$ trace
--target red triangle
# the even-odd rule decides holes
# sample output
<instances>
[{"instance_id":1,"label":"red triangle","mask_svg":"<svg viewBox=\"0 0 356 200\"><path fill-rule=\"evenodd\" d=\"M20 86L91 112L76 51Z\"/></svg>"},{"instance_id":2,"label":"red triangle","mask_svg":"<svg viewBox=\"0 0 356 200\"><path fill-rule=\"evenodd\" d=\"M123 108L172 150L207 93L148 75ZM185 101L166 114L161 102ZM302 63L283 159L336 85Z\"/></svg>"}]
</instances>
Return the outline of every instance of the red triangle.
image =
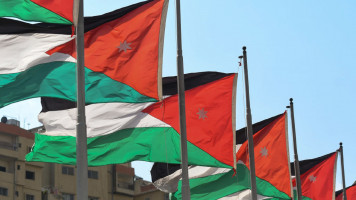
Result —
<instances>
[{"instance_id":1,"label":"red triangle","mask_svg":"<svg viewBox=\"0 0 356 200\"><path fill-rule=\"evenodd\" d=\"M34 3L57 14L58 15L72 22L73 24L73 1L75 0L30 0Z\"/></svg>"},{"instance_id":2,"label":"red triangle","mask_svg":"<svg viewBox=\"0 0 356 200\"><path fill-rule=\"evenodd\" d=\"M258 132L253 135L254 145L256 176L269 182L280 191L284 192L289 196L291 196L291 187L289 165L287 146L286 129L286 111L285 113L263 128ZM243 143L236 155L238 160L243 161L249 168L248 150L248 145L247 141Z\"/></svg>"},{"instance_id":3,"label":"red triangle","mask_svg":"<svg viewBox=\"0 0 356 200\"><path fill-rule=\"evenodd\" d=\"M93 71L103 73L112 79L128 85L143 95L157 99L159 99L158 88L158 80L161 76L159 68L159 51L162 10L164 5L164 0L156 0L139 7L117 19L103 24L85 33L85 66ZM76 58L75 41L74 39L69 42L46 52L50 55L57 52L71 55L72 57ZM122 48L122 45L126 46L128 48Z\"/></svg>"},{"instance_id":4,"label":"red triangle","mask_svg":"<svg viewBox=\"0 0 356 200\"><path fill-rule=\"evenodd\" d=\"M346 190L347 199L350 200L355 200L356 198L356 185L350 187L349 186ZM341 192L336 198L335 200L343 200L343 193Z\"/></svg>"},{"instance_id":5,"label":"red triangle","mask_svg":"<svg viewBox=\"0 0 356 200\"><path fill-rule=\"evenodd\" d=\"M219 161L233 167L234 164L233 159L233 138L234 130L232 122L233 120L233 104L236 104L233 101L234 79L238 76L234 74L195 88L185 91L186 107L186 117L187 135L188 141L206 152ZM161 102L156 103L147 108L143 111L170 125L180 134L179 119L178 96L174 95L165 99Z\"/></svg>"},{"instance_id":6,"label":"red triangle","mask_svg":"<svg viewBox=\"0 0 356 200\"><path fill-rule=\"evenodd\" d=\"M335 153L320 163L314 166L310 169L301 175L301 180L302 196L308 197L314 200L320 200L331 199L334 195L334 180L335 166L337 155L337 153ZM295 179L293 179L293 185L295 185Z\"/></svg>"}]
</instances>

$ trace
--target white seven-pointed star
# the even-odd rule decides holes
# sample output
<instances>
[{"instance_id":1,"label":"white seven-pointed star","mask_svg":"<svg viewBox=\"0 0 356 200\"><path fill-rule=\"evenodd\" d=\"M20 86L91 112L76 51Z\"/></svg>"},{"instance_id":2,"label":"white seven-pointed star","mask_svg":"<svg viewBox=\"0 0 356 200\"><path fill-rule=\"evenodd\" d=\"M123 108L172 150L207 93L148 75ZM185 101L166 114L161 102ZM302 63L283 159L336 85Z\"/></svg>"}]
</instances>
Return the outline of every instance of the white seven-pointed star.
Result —
<instances>
[{"instance_id":1,"label":"white seven-pointed star","mask_svg":"<svg viewBox=\"0 0 356 200\"><path fill-rule=\"evenodd\" d=\"M314 183L315 182L317 177L316 177L312 175L309 177L309 180Z\"/></svg>"},{"instance_id":2,"label":"white seven-pointed star","mask_svg":"<svg viewBox=\"0 0 356 200\"><path fill-rule=\"evenodd\" d=\"M261 152L260 150L261 155L267 157L268 155L268 151L266 147L261 148Z\"/></svg>"},{"instance_id":3,"label":"white seven-pointed star","mask_svg":"<svg viewBox=\"0 0 356 200\"><path fill-rule=\"evenodd\" d=\"M206 115L208 111L204 111L204 107L203 109L198 109L200 110L196 113L199 115L199 119L201 119L202 117L203 120L208 117L206 116L208 115Z\"/></svg>"},{"instance_id":4,"label":"white seven-pointed star","mask_svg":"<svg viewBox=\"0 0 356 200\"><path fill-rule=\"evenodd\" d=\"M124 43L120 42L120 46L117 48L119 48L119 52L124 51L125 51L126 53L127 49L131 49L130 45L132 44L130 43L125 42L127 41L122 42Z\"/></svg>"}]
</instances>

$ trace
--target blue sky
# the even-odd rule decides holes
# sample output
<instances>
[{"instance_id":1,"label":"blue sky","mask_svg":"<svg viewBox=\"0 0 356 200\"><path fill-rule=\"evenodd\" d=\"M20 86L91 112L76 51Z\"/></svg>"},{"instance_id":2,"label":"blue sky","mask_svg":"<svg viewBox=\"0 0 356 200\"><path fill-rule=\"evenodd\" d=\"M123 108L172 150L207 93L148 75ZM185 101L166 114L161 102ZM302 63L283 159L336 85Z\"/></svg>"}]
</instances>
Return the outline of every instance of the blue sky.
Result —
<instances>
[{"instance_id":1,"label":"blue sky","mask_svg":"<svg viewBox=\"0 0 356 200\"><path fill-rule=\"evenodd\" d=\"M203 1L181 1L184 67L185 72L211 71L234 72L243 72L238 66L239 57L242 53L241 46L247 46L252 116L254 122L282 113L289 104L289 97L294 98L298 151L300 160L318 157L336 150L339 146L339 142L344 142L344 149L346 181L347 186L352 184L356 179L356 171L354 167L356 163L356 145L352 144L356 141L356 131L354 127L356 123L356 108L354 104L356 97L356 62L354 58L356 54L356 14L355 10L356 2L351 0L337 1L324 0L276 1L253 1L231 0L218 1L207 0ZM166 29L163 65L163 76L176 75L176 44L175 1L171 1L169 6ZM41 125L37 121L37 115L40 110L39 100L30 100L0 109L0 114L18 118L26 127L33 127ZM94 0L85 0L85 15L90 16L100 14L137 2L132 0L121 1L113 0L98 1ZM244 112L243 78L239 75L237 94L237 128L245 127ZM149 172L151 164L142 162L133 162L137 174L145 179L150 180ZM341 189L341 182L340 163L338 163L337 184L337 189ZM291 162L293 159L293 149L290 145Z\"/></svg>"}]
</instances>

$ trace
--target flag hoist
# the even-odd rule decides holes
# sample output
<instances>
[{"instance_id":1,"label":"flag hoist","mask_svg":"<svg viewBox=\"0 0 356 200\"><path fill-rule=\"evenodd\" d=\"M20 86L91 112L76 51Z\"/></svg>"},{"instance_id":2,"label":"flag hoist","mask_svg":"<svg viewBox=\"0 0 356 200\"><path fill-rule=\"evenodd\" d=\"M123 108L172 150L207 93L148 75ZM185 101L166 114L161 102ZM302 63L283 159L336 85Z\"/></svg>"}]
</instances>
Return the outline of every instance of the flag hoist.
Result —
<instances>
[{"instance_id":1,"label":"flag hoist","mask_svg":"<svg viewBox=\"0 0 356 200\"><path fill-rule=\"evenodd\" d=\"M290 106L288 106L286 107L291 109L291 113L292 131L293 138L294 156L294 166L296 179L297 193L297 198L298 200L302 200L302 192L301 185L300 172L300 168L298 155L297 151L296 134L294 116L294 111L293 102L293 98L290 98Z\"/></svg>"},{"instance_id":2,"label":"flag hoist","mask_svg":"<svg viewBox=\"0 0 356 200\"><path fill-rule=\"evenodd\" d=\"M77 118L76 137L77 135L76 145L77 173L76 186L77 196L78 200L88 200L88 169L87 146L87 132L86 128L85 105L85 86L84 63L84 23L83 4L83 0L74 0L74 13L76 13L74 16L74 24L76 27L76 39L77 61L77 97Z\"/></svg>"},{"instance_id":3,"label":"flag hoist","mask_svg":"<svg viewBox=\"0 0 356 200\"><path fill-rule=\"evenodd\" d=\"M342 174L343 190L343 200L347 200L345 185L345 180L344 165L343 151L343 147L341 141L340 144L340 148L338 150L339 154L340 152L341 158L341 166Z\"/></svg>"},{"instance_id":4,"label":"flag hoist","mask_svg":"<svg viewBox=\"0 0 356 200\"><path fill-rule=\"evenodd\" d=\"M178 88L179 110L180 127L181 135L181 157L182 179L182 200L190 200L190 191L188 171L188 164L187 141L186 123L185 102L185 93L184 74L183 61L182 50L181 27L181 21L180 4L180 0L176 0L176 4L177 36L177 82Z\"/></svg>"},{"instance_id":5,"label":"flag hoist","mask_svg":"<svg viewBox=\"0 0 356 200\"><path fill-rule=\"evenodd\" d=\"M253 140L252 119L250 106L249 87L248 75L247 58L246 48L245 46L241 49L243 49L244 70L245 82L246 103L246 113L247 129L248 147L250 167L250 171L251 189L251 199L253 200L257 200L257 190L256 181L255 164L254 147Z\"/></svg>"}]
</instances>

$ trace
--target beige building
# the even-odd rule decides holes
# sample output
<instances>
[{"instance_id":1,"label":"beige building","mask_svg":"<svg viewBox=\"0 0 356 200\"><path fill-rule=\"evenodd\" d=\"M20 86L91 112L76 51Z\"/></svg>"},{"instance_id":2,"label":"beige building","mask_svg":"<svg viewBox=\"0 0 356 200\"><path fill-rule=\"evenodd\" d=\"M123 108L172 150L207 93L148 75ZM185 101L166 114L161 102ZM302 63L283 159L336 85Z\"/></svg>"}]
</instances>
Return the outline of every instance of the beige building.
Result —
<instances>
[{"instance_id":1,"label":"beige building","mask_svg":"<svg viewBox=\"0 0 356 200\"><path fill-rule=\"evenodd\" d=\"M76 170L75 166L57 164L51 163L25 162L25 156L30 150L33 144L34 138L34 134L19 127L19 122L9 120L11 124L0 123L0 200L76 200ZM151 182L145 181L135 175L134 167L133 169L130 162L126 164L120 164L97 167L90 167L88 171L88 182L89 200L167 200L169 195L156 189ZM36 129L31 130L36 132Z\"/></svg>"}]
</instances>

